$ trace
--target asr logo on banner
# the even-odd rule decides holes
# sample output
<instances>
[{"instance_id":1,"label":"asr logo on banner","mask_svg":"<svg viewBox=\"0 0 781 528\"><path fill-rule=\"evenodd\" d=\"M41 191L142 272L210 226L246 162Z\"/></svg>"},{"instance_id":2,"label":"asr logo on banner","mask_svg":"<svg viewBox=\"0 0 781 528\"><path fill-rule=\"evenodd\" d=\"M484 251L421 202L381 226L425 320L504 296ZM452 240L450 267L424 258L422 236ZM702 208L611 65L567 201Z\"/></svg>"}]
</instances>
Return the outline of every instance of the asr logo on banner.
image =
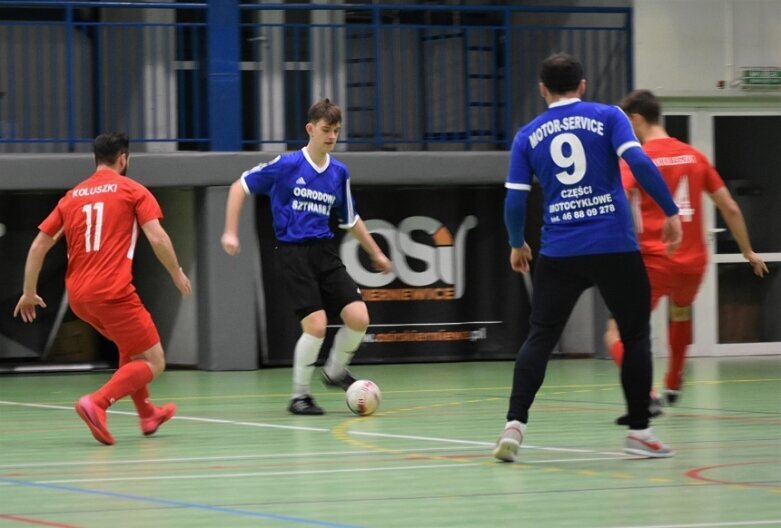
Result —
<instances>
[{"instance_id":1,"label":"asr logo on banner","mask_svg":"<svg viewBox=\"0 0 781 528\"><path fill-rule=\"evenodd\" d=\"M463 219L454 237L448 228L435 218L423 216L413 216L403 219L397 226L380 219L367 220L365 224L371 233L385 240L394 269L393 273L383 274L366 268L359 258L361 248L354 237L344 237L340 250L341 258L351 276L362 288L363 297L367 301L451 300L461 298L465 289L465 251L467 232L478 225L478 217L471 215ZM412 233L421 232L427 234L426 243L413 239ZM397 280L407 287L383 288ZM410 267L408 258L421 262L423 266Z\"/></svg>"}]
</instances>

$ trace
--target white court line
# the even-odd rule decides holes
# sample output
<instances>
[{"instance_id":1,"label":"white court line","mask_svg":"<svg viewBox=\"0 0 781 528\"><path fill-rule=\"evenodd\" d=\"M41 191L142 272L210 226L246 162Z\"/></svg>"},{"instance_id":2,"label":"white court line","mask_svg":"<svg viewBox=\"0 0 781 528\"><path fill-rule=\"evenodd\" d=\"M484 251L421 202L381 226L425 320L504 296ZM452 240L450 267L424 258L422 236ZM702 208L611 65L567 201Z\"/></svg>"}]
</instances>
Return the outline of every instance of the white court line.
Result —
<instances>
[{"instance_id":1,"label":"white court line","mask_svg":"<svg viewBox=\"0 0 781 528\"><path fill-rule=\"evenodd\" d=\"M177 415L172 419L231 425L239 425L255 427L319 432L330 432L331 429L286 425L252 422L248 422L207 418L181 416ZM0 400L0 404L16 406L73 411L73 407L27 403ZM133 416L138 416L135 412L112 410L105 411L110 414Z\"/></svg>"},{"instance_id":2,"label":"white court line","mask_svg":"<svg viewBox=\"0 0 781 528\"><path fill-rule=\"evenodd\" d=\"M356 431L348 431L349 434L355 436L368 436L388 438L429 441L461 444L478 446L493 447L496 443L490 442L474 441L433 437L380 433ZM613 452L603 452L585 449L569 448L544 447L529 445L522 445L521 448L526 449L534 449L547 451L566 452L589 454L597 454L626 457L625 453Z\"/></svg>"},{"instance_id":3,"label":"white court line","mask_svg":"<svg viewBox=\"0 0 781 528\"><path fill-rule=\"evenodd\" d=\"M102 461L100 465L130 465L154 463L205 462L251 460L256 459L305 458L309 457L318 458L332 456L354 456L370 454L377 455L377 450L363 450L359 451L333 451L298 453L283 453L240 455L227 455L223 456L144 459L108 460ZM0 465L0 470L32 468L95 466L95 461L70 461L68 462L49 462ZM442 447L395 449L394 452L402 453L411 452L409 453L444 451L452 451L454 447ZM479 447L465 446L461 450L477 450Z\"/></svg>"},{"instance_id":4,"label":"white court line","mask_svg":"<svg viewBox=\"0 0 781 528\"><path fill-rule=\"evenodd\" d=\"M331 433L331 429L298 426L226 420L175 415L173 420L195 421L197 422L244 426ZM486 442L444 438L409 435L401 435L386 433L378 433L355 431L348 431L348 434L355 436L367 436L387 438L417 440L465 445L489 447L495 444L492 442ZM607 455L623 458L634 458L618 452L604 452L592 450L571 448L543 447L528 445L521 445L525 449L535 449L547 451ZM70 407L64 406L27 403L0 400L0 404L27 407L61 410L74 410ZM135 412L108 410L107 413L121 415L136 416Z\"/></svg>"},{"instance_id":5,"label":"white court line","mask_svg":"<svg viewBox=\"0 0 781 528\"><path fill-rule=\"evenodd\" d=\"M658 525L640 525L613 527L611 528L710 528L721 527L744 526L777 525L781 525L781 519L777 519L775 520L743 521L724 522L702 523L680 524Z\"/></svg>"},{"instance_id":6,"label":"white court line","mask_svg":"<svg viewBox=\"0 0 781 528\"><path fill-rule=\"evenodd\" d=\"M461 463L441 464L431 465L401 466L318 470L283 471L218 474L172 475L164 476L122 477L68 479L60 479L31 482L35 484L62 484L146 481L185 480L197 479L201 480L210 479L235 478L296 476L322 474L355 473L362 473L392 471L405 471L429 469L450 469L468 467L480 465L480 463ZM14 483L0 481L0 485L14 485Z\"/></svg>"},{"instance_id":7,"label":"white court line","mask_svg":"<svg viewBox=\"0 0 781 528\"><path fill-rule=\"evenodd\" d=\"M423 327L446 326L466 325L485 324L501 324L505 321L457 321L455 322L427 323L407 323L385 324L370 324L368 328L403 327ZM344 325L332 324L327 326L330 328L338 328Z\"/></svg>"}]
</instances>

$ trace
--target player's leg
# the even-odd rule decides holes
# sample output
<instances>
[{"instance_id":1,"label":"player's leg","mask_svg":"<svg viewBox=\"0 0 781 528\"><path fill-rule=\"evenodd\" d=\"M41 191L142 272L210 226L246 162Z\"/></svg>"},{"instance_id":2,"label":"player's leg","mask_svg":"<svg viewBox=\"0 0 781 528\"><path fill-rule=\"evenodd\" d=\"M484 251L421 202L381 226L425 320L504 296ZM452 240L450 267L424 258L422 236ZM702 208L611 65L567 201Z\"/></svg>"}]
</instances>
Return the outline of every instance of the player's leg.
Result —
<instances>
[{"instance_id":1,"label":"player's leg","mask_svg":"<svg viewBox=\"0 0 781 528\"><path fill-rule=\"evenodd\" d=\"M594 279L608 308L615 318L625 349L621 366L621 380L628 407L630 427L643 429L648 427L649 419L648 409L652 379L652 366L650 346L650 286L644 265L639 253L619 253L611 255L604 255L603 264L594 269Z\"/></svg>"},{"instance_id":2,"label":"player's leg","mask_svg":"<svg viewBox=\"0 0 781 528\"><path fill-rule=\"evenodd\" d=\"M665 295L669 295L672 286L671 279L670 265L665 258L660 259L654 256L644 256L644 261L651 289L651 312L655 309L660 299ZM619 329L614 318L610 317L607 322L605 331L603 338L606 348L611 357L618 366L621 366L623 360L624 346L621 340Z\"/></svg>"},{"instance_id":3,"label":"player's leg","mask_svg":"<svg viewBox=\"0 0 781 528\"><path fill-rule=\"evenodd\" d=\"M324 410L316 404L311 394L311 380L325 335L327 323L327 318L320 292L316 271L311 262L311 255L318 244L289 245L279 244L276 253L278 266L282 271L283 284L299 320L302 332L295 345L293 355L292 395L288 407L289 413L304 415L324 415Z\"/></svg>"},{"instance_id":4,"label":"player's leg","mask_svg":"<svg viewBox=\"0 0 781 528\"><path fill-rule=\"evenodd\" d=\"M327 386L346 390L356 380L347 368L351 362L364 337L370 321L367 307L361 296L359 289L336 254L329 249L323 252L323 266L330 271L324 275L321 285L322 294L330 313L339 313L343 324L336 333L325 365L322 373L323 381Z\"/></svg>"},{"instance_id":5,"label":"player's leg","mask_svg":"<svg viewBox=\"0 0 781 528\"><path fill-rule=\"evenodd\" d=\"M308 415L324 415L324 410L316 404L311 394L311 382L315 367L325 335L327 320L326 313L322 308L306 315L301 320L302 333L295 345L293 361L293 388L288 410L291 414Z\"/></svg>"},{"instance_id":6,"label":"player's leg","mask_svg":"<svg viewBox=\"0 0 781 528\"><path fill-rule=\"evenodd\" d=\"M368 310L364 301L353 301L341 310L341 318L344 323L335 334L331 349L322 373L323 382L328 386L341 389L346 391L355 380L348 367L361 343L368 327L369 321Z\"/></svg>"},{"instance_id":7,"label":"player's leg","mask_svg":"<svg viewBox=\"0 0 781 528\"><path fill-rule=\"evenodd\" d=\"M692 304L703 278L703 273L677 274L674 291L670 296L670 306L668 335L670 351L667 372L665 376L664 389L665 397L670 405L676 403L682 387L686 353L688 348L692 341Z\"/></svg>"},{"instance_id":8,"label":"player's leg","mask_svg":"<svg viewBox=\"0 0 781 528\"><path fill-rule=\"evenodd\" d=\"M620 253L609 255L602 255L603 259L599 266L592 268L594 279L608 307L616 319L625 349L621 371L621 382L628 409L627 424L630 430L625 442L624 450L629 453L649 457L671 457L673 452L658 439L650 428L650 394L652 383L652 361L650 345L650 287L644 264L639 253Z\"/></svg>"},{"instance_id":9,"label":"player's leg","mask_svg":"<svg viewBox=\"0 0 781 528\"><path fill-rule=\"evenodd\" d=\"M122 356L131 358L131 361L120 361L120 366L107 383L91 394L83 396L76 405L76 410L88 426L97 440L106 444L113 444L114 440L106 427L105 410L118 400L143 388L158 374L164 370L165 364L159 335L148 311L143 307L137 294L133 293L122 300L109 303L71 303L75 313L89 322L95 320L109 337L116 343Z\"/></svg>"},{"instance_id":10,"label":"player's leg","mask_svg":"<svg viewBox=\"0 0 781 528\"><path fill-rule=\"evenodd\" d=\"M512 386L505 428L493 451L494 458L505 461L514 461L526 430L529 416L529 409L544 379L548 360L580 295L590 285L589 281L573 272L577 269L580 258L555 259L540 255L537 260L533 275L533 292L529 335L519 351L515 362Z\"/></svg>"}]
</instances>

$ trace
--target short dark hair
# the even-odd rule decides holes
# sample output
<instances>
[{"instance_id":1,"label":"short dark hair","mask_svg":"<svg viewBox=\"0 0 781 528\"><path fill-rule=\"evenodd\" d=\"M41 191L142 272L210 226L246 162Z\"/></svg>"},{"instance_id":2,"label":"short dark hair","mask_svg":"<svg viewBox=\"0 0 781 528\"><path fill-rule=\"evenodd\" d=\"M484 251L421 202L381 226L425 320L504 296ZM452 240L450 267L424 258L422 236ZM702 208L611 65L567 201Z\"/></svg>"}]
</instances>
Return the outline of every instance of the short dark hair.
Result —
<instances>
[{"instance_id":1,"label":"short dark hair","mask_svg":"<svg viewBox=\"0 0 781 528\"><path fill-rule=\"evenodd\" d=\"M129 139L127 134L111 132L101 134L95 138L93 148L94 155L96 164L114 164L119 156L124 153L129 155Z\"/></svg>"},{"instance_id":2,"label":"short dark hair","mask_svg":"<svg viewBox=\"0 0 781 528\"><path fill-rule=\"evenodd\" d=\"M551 93L560 94L576 90L584 76L582 66L579 61L570 55L565 53L556 53L546 58L541 65L540 74L540 79Z\"/></svg>"},{"instance_id":3,"label":"short dark hair","mask_svg":"<svg viewBox=\"0 0 781 528\"><path fill-rule=\"evenodd\" d=\"M324 118L329 125L334 125L342 122L341 111L339 106L331 102L327 97L318 101L310 107L308 114L308 119L310 123L316 123Z\"/></svg>"},{"instance_id":4,"label":"short dark hair","mask_svg":"<svg viewBox=\"0 0 781 528\"><path fill-rule=\"evenodd\" d=\"M649 90L634 90L621 100L619 105L626 114L638 114L644 118L649 124L659 124L661 115L661 106L655 95Z\"/></svg>"}]
</instances>

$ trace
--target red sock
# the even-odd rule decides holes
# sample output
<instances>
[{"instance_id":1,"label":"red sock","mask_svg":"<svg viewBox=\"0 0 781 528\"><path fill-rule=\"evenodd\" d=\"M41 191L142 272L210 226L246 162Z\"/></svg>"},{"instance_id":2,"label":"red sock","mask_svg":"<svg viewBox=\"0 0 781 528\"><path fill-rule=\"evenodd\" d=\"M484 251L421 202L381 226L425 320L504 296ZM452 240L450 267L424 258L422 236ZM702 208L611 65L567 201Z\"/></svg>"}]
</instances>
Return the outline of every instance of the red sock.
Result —
<instances>
[{"instance_id":1,"label":"red sock","mask_svg":"<svg viewBox=\"0 0 781 528\"><path fill-rule=\"evenodd\" d=\"M120 367L106 384L92 394L92 398L96 405L105 409L120 399L128 395L136 392L145 387L153 378L151 367L146 361L140 360L134 360Z\"/></svg>"},{"instance_id":2,"label":"red sock","mask_svg":"<svg viewBox=\"0 0 781 528\"><path fill-rule=\"evenodd\" d=\"M622 341L618 340L610 347L609 352L612 358L617 365L620 366L622 365L624 351L624 347Z\"/></svg>"},{"instance_id":3,"label":"red sock","mask_svg":"<svg viewBox=\"0 0 781 528\"><path fill-rule=\"evenodd\" d=\"M147 384L145 386L130 395L138 414L140 418L146 418L152 416L154 412L154 407L149 398L150 397ZM133 361L129 359L125 360L120 359L120 367Z\"/></svg>"},{"instance_id":4,"label":"red sock","mask_svg":"<svg viewBox=\"0 0 781 528\"><path fill-rule=\"evenodd\" d=\"M668 363L668 369L665 380L665 387L674 390L679 390L681 387L686 353L688 346L691 342L692 334L692 323L690 319L686 321L671 321L669 324L669 331L670 357Z\"/></svg>"}]
</instances>

